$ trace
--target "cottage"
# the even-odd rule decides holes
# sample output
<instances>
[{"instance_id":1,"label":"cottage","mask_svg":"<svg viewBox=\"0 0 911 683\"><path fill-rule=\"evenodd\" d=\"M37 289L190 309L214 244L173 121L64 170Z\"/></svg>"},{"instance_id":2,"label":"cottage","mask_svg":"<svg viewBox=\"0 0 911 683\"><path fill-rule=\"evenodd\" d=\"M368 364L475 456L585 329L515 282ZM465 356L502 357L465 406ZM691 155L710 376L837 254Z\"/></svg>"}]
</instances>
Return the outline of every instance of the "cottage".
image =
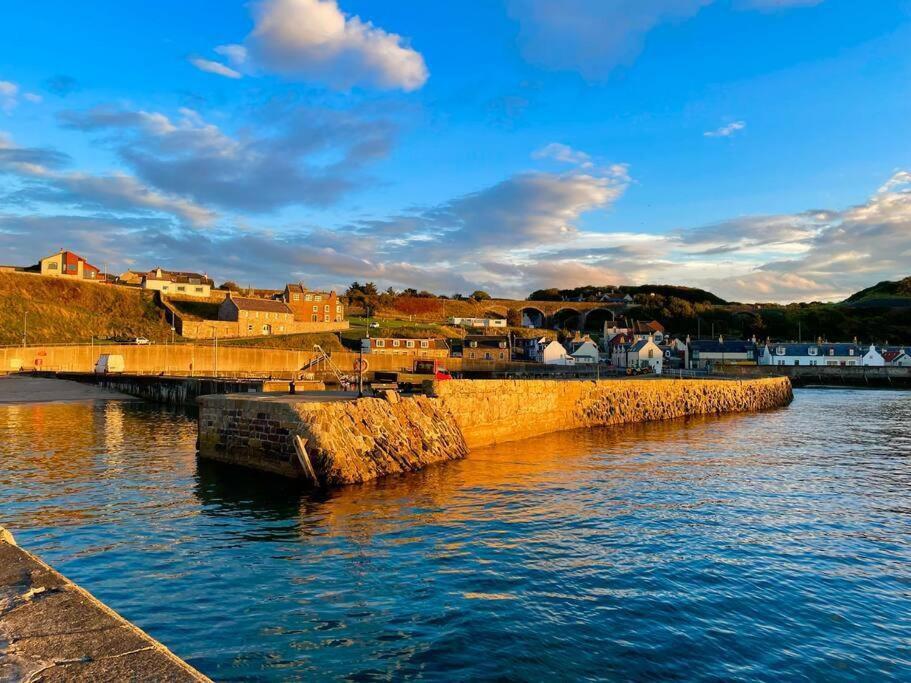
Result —
<instances>
[{"instance_id":1,"label":"cottage","mask_svg":"<svg viewBox=\"0 0 911 683\"><path fill-rule=\"evenodd\" d=\"M289 333L294 331L294 315L291 309L284 303L276 300L234 296L231 292L218 308L218 320L238 323L239 336L256 336Z\"/></svg>"},{"instance_id":2,"label":"cottage","mask_svg":"<svg viewBox=\"0 0 911 683\"><path fill-rule=\"evenodd\" d=\"M642 340L651 338L656 344L664 343L665 329L661 323L655 320L645 322L634 320L631 325L630 332L635 339Z\"/></svg>"},{"instance_id":3,"label":"cottage","mask_svg":"<svg viewBox=\"0 0 911 683\"><path fill-rule=\"evenodd\" d=\"M864 353L856 343L782 343L766 344L759 354L758 365L774 365L781 366L785 365L804 366L858 366L862 365Z\"/></svg>"},{"instance_id":4,"label":"cottage","mask_svg":"<svg viewBox=\"0 0 911 683\"><path fill-rule=\"evenodd\" d=\"M366 353L381 355L398 355L428 358L450 358L450 349L445 340L437 338L424 339L410 338L370 338Z\"/></svg>"},{"instance_id":5,"label":"cottage","mask_svg":"<svg viewBox=\"0 0 911 683\"><path fill-rule=\"evenodd\" d=\"M886 365L884 357L878 352L874 345L871 344L868 351L864 354L861 365L871 367L883 367Z\"/></svg>"},{"instance_id":6,"label":"cottage","mask_svg":"<svg viewBox=\"0 0 911 683\"><path fill-rule=\"evenodd\" d=\"M145 274L142 279L142 288L149 290L157 291L170 296L183 296L197 298L209 298L214 282L207 275L192 272L174 271L166 271L159 267Z\"/></svg>"},{"instance_id":7,"label":"cottage","mask_svg":"<svg viewBox=\"0 0 911 683\"><path fill-rule=\"evenodd\" d=\"M462 346L462 358L470 360L503 361L511 361L511 350L508 336L467 335L464 340Z\"/></svg>"},{"instance_id":8,"label":"cottage","mask_svg":"<svg viewBox=\"0 0 911 683\"><path fill-rule=\"evenodd\" d=\"M471 328L507 328L507 320L504 318L473 318L451 317L448 324L455 326Z\"/></svg>"},{"instance_id":9,"label":"cottage","mask_svg":"<svg viewBox=\"0 0 911 683\"><path fill-rule=\"evenodd\" d=\"M732 365L757 365L757 345L755 340L727 340L720 336L717 340L696 340L689 343L690 368L704 370L719 366Z\"/></svg>"},{"instance_id":10,"label":"cottage","mask_svg":"<svg viewBox=\"0 0 911 683\"><path fill-rule=\"evenodd\" d=\"M911 358L904 348L894 347L887 347L883 349L882 354L886 366L893 367L911 367Z\"/></svg>"},{"instance_id":11,"label":"cottage","mask_svg":"<svg viewBox=\"0 0 911 683\"><path fill-rule=\"evenodd\" d=\"M39 260L40 272L44 276L58 277L70 277L93 281L100 281L104 279L101 275L98 268L90 264L83 258L73 252L62 249L57 253Z\"/></svg>"},{"instance_id":12,"label":"cottage","mask_svg":"<svg viewBox=\"0 0 911 683\"><path fill-rule=\"evenodd\" d=\"M299 322L325 323L334 322L343 322L345 318L344 306L339 300L335 291L318 291L306 289L301 283L289 283L275 298L287 304L294 313L294 319Z\"/></svg>"},{"instance_id":13,"label":"cottage","mask_svg":"<svg viewBox=\"0 0 911 683\"><path fill-rule=\"evenodd\" d=\"M593 341L587 340L578 345L570 355L574 358L576 364L597 364L600 360L600 355L598 347Z\"/></svg>"},{"instance_id":14,"label":"cottage","mask_svg":"<svg viewBox=\"0 0 911 683\"><path fill-rule=\"evenodd\" d=\"M542 362L546 365L561 365L563 366L575 364L575 358L568 354L565 348L558 341L554 340L548 344L542 349L541 356Z\"/></svg>"},{"instance_id":15,"label":"cottage","mask_svg":"<svg viewBox=\"0 0 911 683\"><path fill-rule=\"evenodd\" d=\"M514 338L513 343L513 359L518 361L535 362L543 362L542 352L548 344L548 337L533 337L531 338Z\"/></svg>"},{"instance_id":16,"label":"cottage","mask_svg":"<svg viewBox=\"0 0 911 683\"><path fill-rule=\"evenodd\" d=\"M620 368L637 369L648 369L657 374L662 374L664 362L664 355L662 351L652 338L637 340L629 344L618 346L612 360L615 365Z\"/></svg>"}]
</instances>

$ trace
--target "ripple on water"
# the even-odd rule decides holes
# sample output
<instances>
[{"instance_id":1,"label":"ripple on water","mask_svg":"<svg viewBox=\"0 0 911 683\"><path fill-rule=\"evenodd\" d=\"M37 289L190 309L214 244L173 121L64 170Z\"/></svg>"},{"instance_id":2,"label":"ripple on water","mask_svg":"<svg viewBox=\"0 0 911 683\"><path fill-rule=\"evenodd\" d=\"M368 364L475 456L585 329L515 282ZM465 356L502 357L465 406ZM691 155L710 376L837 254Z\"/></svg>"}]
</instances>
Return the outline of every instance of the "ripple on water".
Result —
<instances>
[{"instance_id":1,"label":"ripple on water","mask_svg":"<svg viewBox=\"0 0 911 683\"><path fill-rule=\"evenodd\" d=\"M788 410L559 434L476 451L469 459L378 483L307 496L286 482L195 460L195 420L185 414L133 402L0 407L0 515L24 543L205 672L222 680L329 678L536 679L547 677L605 679L911 679L907 634L911 631L911 469L911 393L802 390Z\"/></svg>"}]
</instances>

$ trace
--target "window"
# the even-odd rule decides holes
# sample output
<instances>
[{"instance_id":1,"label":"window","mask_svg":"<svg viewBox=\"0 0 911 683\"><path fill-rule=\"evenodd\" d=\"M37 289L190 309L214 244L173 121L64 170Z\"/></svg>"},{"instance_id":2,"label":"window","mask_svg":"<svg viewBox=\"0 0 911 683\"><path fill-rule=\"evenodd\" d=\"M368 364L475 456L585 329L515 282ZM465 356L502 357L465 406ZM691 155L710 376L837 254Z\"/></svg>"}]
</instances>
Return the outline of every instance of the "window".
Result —
<instances>
[{"instance_id":1,"label":"window","mask_svg":"<svg viewBox=\"0 0 911 683\"><path fill-rule=\"evenodd\" d=\"M250 332L254 331L253 330L253 326L252 324L248 324L247 329Z\"/></svg>"},{"instance_id":2,"label":"window","mask_svg":"<svg viewBox=\"0 0 911 683\"><path fill-rule=\"evenodd\" d=\"M177 289L178 292L185 292L186 290L187 289L183 286L178 286Z\"/></svg>"},{"instance_id":3,"label":"window","mask_svg":"<svg viewBox=\"0 0 911 683\"><path fill-rule=\"evenodd\" d=\"M490 352L485 352L484 356L485 360L492 360L492 356Z\"/></svg>"},{"instance_id":4,"label":"window","mask_svg":"<svg viewBox=\"0 0 911 683\"><path fill-rule=\"evenodd\" d=\"M473 351L471 351L470 353L469 351L468 358L470 359L474 359L475 357L475 355Z\"/></svg>"},{"instance_id":5,"label":"window","mask_svg":"<svg viewBox=\"0 0 911 683\"><path fill-rule=\"evenodd\" d=\"M294 293L292 296L292 300L297 301L301 300L300 299L300 294L298 293Z\"/></svg>"},{"instance_id":6,"label":"window","mask_svg":"<svg viewBox=\"0 0 911 683\"><path fill-rule=\"evenodd\" d=\"M649 349L648 353L648 357L649 359L653 359L654 357L654 351L651 349Z\"/></svg>"},{"instance_id":7,"label":"window","mask_svg":"<svg viewBox=\"0 0 911 683\"><path fill-rule=\"evenodd\" d=\"M502 360L503 360L505 356L504 352L501 351L499 354L499 359Z\"/></svg>"},{"instance_id":8,"label":"window","mask_svg":"<svg viewBox=\"0 0 911 683\"><path fill-rule=\"evenodd\" d=\"M311 294L306 294L305 296L305 300L308 301L312 301L313 298Z\"/></svg>"},{"instance_id":9,"label":"window","mask_svg":"<svg viewBox=\"0 0 911 683\"><path fill-rule=\"evenodd\" d=\"M810 347L808 350L808 354L811 356L815 356L818 355L818 348L816 347Z\"/></svg>"},{"instance_id":10,"label":"window","mask_svg":"<svg viewBox=\"0 0 911 683\"><path fill-rule=\"evenodd\" d=\"M849 349L849 355L853 356L855 352L856 351L852 348L853 349Z\"/></svg>"},{"instance_id":11,"label":"window","mask_svg":"<svg viewBox=\"0 0 911 683\"><path fill-rule=\"evenodd\" d=\"M342 304L341 306L340 304L336 306L336 311L339 313L341 313L343 309Z\"/></svg>"},{"instance_id":12,"label":"window","mask_svg":"<svg viewBox=\"0 0 911 683\"><path fill-rule=\"evenodd\" d=\"M322 300L322 296L318 294L313 296L315 301L320 301Z\"/></svg>"},{"instance_id":13,"label":"window","mask_svg":"<svg viewBox=\"0 0 911 683\"><path fill-rule=\"evenodd\" d=\"M329 314L325 314L324 317L324 322L330 322L330 316Z\"/></svg>"},{"instance_id":14,"label":"window","mask_svg":"<svg viewBox=\"0 0 911 683\"><path fill-rule=\"evenodd\" d=\"M393 347L399 347L400 345L400 341L398 340L393 340Z\"/></svg>"},{"instance_id":15,"label":"window","mask_svg":"<svg viewBox=\"0 0 911 683\"><path fill-rule=\"evenodd\" d=\"M385 340L381 339L376 339L375 342L375 346L379 348L381 348L385 347Z\"/></svg>"},{"instance_id":16,"label":"window","mask_svg":"<svg viewBox=\"0 0 911 683\"><path fill-rule=\"evenodd\" d=\"M421 348L429 348L429 341L425 340L422 340L420 343Z\"/></svg>"},{"instance_id":17,"label":"window","mask_svg":"<svg viewBox=\"0 0 911 683\"><path fill-rule=\"evenodd\" d=\"M47 266L49 270L57 270L59 265L55 262L50 262Z\"/></svg>"},{"instance_id":18,"label":"window","mask_svg":"<svg viewBox=\"0 0 911 683\"><path fill-rule=\"evenodd\" d=\"M312 309L314 313L318 312L319 308L318 306L314 305Z\"/></svg>"},{"instance_id":19,"label":"window","mask_svg":"<svg viewBox=\"0 0 911 683\"><path fill-rule=\"evenodd\" d=\"M311 322L318 322L318 316L315 314L314 313L311 317Z\"/></svg>"},{"instance_id":20,"label":"window","mask_svg":"<svg viewBox=\"0 0 911 683\"><path fill-rule=\"evenodd\" d=\"M776 354L779 355L785 355L786 351L785 347L781 346L780 346L776 348Z\"/></svg>"},{"instance_id":21,"label":"window","mask_svg":"<svg viewBox=\"0 0 911 683\"><path fill-rule=\"evenodd\" d=\"M324 310L327 314L330 310L330 307L327 303L325 306L324 304Z\"/></svg>"},{"instance_id":22,"label":"window","mask_svg":"<svg viewBox=\"0 0 911 683\"><path fill-rule=\"evenodd\" d=\"M829 349L828 353L830 356L834 356L835 354L835 350L833 349Z\"/></svg>"},{"instance_id":23,"label":"window","mask_svg":"<svg viewBox=\"0 0 911 683\"><path fill-rule=\"evenodd\" d=\"M406 343L406 347L409 348L414 348L415 344L413 340L408 340Z\"/></svg>"},{"instance_id":24,"label":"window","mask_svg":"<svg viewBox=\"0 0 911 683\"><path fill-rule=\"evenodd\" d=\"M197 293L201 293L204 291L202 287L196 287L195 290Z\"/></svg>"}]
</instances>

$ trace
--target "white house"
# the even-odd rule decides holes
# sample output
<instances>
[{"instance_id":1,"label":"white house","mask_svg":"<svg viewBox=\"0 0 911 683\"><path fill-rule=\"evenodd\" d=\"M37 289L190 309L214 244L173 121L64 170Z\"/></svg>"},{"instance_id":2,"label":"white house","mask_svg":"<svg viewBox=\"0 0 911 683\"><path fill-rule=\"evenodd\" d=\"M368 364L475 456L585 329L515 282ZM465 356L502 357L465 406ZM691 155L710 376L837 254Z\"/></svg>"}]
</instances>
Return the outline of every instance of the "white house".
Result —
<instances>
[{"instance_id":1,"label":"white house","mask_svg":"<svg viewBox=\"0 0 911 683\"><path fill-rule=\"evenodd\" d=\"M575 360L576 364L597 364L599 361L599 350L597 346L593 341L587 340L578 345L571 355Z\"/></svg>"},{"instance_id":2,"label":"white house","mask_svg":"<svg viewBox=\"0 0 911 683\"><path fill-rule=\"evenodd\" d=\"M882 351L882 355L887 366L894 367L911 367L911 358L904 348L893 347L891 348L884 348Z\"/></svg>"},{"instance_id":3,"label":"white house","mask_svg":"<svg viewBox=\"0 0 911 683\"><path fill-rule=\"evenodd\" d=\"M450 325L475 328L503 328L507 327L507 320L496 318L472 318L452 317L448 320Z\"/></svg>"},{"instance_id":4,"label":"white house","mask_svg":"<svg viewBox=\"0 0 911 683\"><path fill-rule=\"evenodd\" d=\"M864 354L861 348L853 343L776 343L765 345L758 359L758 365L831 366L858 366L862 365Z\"/></svg>"},{"instance_id":5,"label":"white house","mask_svg":"<svg viewBox=\"0 0 911 683\"><path fill-rule=\"evenodd\" d=\"M638 340L630 344L617 347L613 357L613 362L617 367L635 369L650 369L657 374L662 374L664 359L664 354L652 337Z\"/></svg>"},{"instance_id":6,"label":"white house","mask_svg":"<svg viewBox=\"0 0 911 683\"><path fill-rule=\"evenodd\" d=\"M541 358L543 363L549 365L575 365L575 359L567 353L565 348L557 341L553 341L544 347L541 353Z\"/></svg>"},{"instance_id":7,"label":"white house","mask_svg":"<svg viewBox=\"0 0 911 683\"><path fill-rule=\"evenodd\" d=\"M884 357L878 352L874 345L871 344L868 350L864 355L862 359L862 365L872 367L884 367L886 364Z\"/></svg>"},{"instance_id":8,"label":"white house","mask_svg":"<svg viewBox=\"0 0 911 683\"><path fill-rule=\"evenodd\" d=\"M144 289L160 291L164 294L202 298L209 298L214 282L207 275L189 272L167 271L158 268L145 274L142 279L142 285Z\"/></svg>"}]
</instances>

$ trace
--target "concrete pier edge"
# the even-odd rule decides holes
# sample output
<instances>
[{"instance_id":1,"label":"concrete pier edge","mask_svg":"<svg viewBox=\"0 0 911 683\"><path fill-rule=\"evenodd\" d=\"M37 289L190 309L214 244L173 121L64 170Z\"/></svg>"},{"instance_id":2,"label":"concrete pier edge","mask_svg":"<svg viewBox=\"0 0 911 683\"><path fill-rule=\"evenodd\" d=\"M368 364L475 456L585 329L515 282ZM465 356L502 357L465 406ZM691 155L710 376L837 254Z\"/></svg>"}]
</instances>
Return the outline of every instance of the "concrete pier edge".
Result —
<instances>
[{"instance_id":1,"label":"concrete pier edge","mask_svg":"<svg viewBox=\"0 0 911 683\"><path fill-rule=\"evenodd\" d=\"M146 680L183 682L211 682L208 678L178 657L163 645L36 556L15 544L12 534L0 525L0 680L55 681L90 680Z\"/></svg>"}]
</instances>

